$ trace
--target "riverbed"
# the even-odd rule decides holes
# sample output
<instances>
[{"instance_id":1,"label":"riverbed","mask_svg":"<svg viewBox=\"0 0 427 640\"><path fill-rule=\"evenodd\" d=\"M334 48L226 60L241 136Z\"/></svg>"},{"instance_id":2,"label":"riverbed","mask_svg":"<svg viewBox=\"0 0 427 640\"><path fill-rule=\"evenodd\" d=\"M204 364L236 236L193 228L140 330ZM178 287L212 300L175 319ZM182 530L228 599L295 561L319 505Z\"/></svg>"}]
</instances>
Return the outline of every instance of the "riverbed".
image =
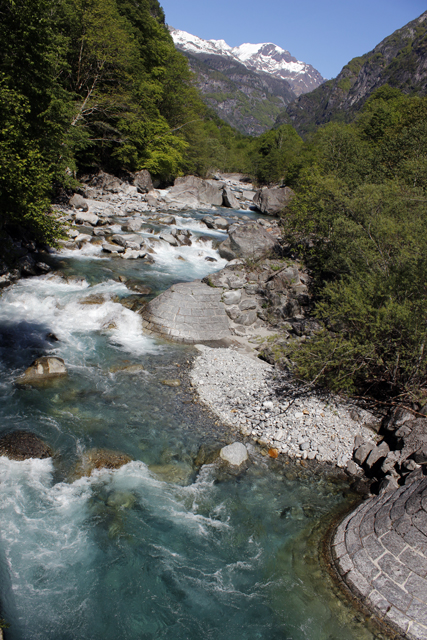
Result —
<instances>
[{"instance_id":1,"label":"riverbed","mask_svg":"<svg viewBox=\"0 0 427 640\"><path fill-rule=\"evenodd\" d=\"M197 640L201 638L256 640L374 640L375 634L336 591L321 561L321 538L332 517L354 501L347 484L326 470L314 473L297 463L266 459L256 447L249 446L251 463L243 473L226 473L215 464L197 465L200 449L210 452L241 437L199 405L187 378L196 349L159 340L143 334L140 315L118 301L134 293L122 280L133 278L151 287L154 296L177 282L201 278L225 266L214 246L226 234L207 230L200 222L200 211L178 217L176 226L192 230L192 246L173 247L160 240L155 244L154 264L104 256L99 245L87 245L80 251L65 250L49 259L57 273L21 280L3 293L0 303L0 435L15 429L32 430L55 450L54 459L17 462L1 458L0 589L1 616L10 624L5 640L159 640ZM64 358L69 376L50 387L18 388L13 382L37 356L49 354ZM116 471L100 470L87 477L78 477L79 459L89 449L108 449L125 453L134 460ZM148 225L140 233L157 240L160 228ZM98 297L98 304L84 304L88 295ZM163 381L180 379L180 386L170 387ZM142 365L139 371L125 369L135 364Z\"/></svg>"}]
</instances>

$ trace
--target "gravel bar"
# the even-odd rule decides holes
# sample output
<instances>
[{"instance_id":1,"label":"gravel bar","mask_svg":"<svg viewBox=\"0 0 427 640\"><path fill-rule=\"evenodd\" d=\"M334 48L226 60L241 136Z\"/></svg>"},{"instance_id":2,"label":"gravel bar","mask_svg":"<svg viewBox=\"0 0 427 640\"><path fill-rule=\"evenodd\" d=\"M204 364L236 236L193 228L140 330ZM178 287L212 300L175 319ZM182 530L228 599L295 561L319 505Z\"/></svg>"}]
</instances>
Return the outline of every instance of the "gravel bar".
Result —
<instances>
[{"instance_id":1,"label":"gravel bar","mask_svg":"<svg viewBox=\"0 0 427 640\"><path fill-rule=\"evenodd\" d=\"M365 441L374 440L376 434L365 425L376 421L372 414L344 402L331 395L320 396L313 394L296 397L283 391L284 386L289 386L289 375L263 361L237 352L229 348L212 348L202 345L195 345L201 354L195 359L190 377L192 385L197 391L201 402L209 407L223 423L239 429L242 435L251 437L259 443L291 457L330 463L344 469L353 454L355 437L361 435Z\"/></svg>"}]
</instances>

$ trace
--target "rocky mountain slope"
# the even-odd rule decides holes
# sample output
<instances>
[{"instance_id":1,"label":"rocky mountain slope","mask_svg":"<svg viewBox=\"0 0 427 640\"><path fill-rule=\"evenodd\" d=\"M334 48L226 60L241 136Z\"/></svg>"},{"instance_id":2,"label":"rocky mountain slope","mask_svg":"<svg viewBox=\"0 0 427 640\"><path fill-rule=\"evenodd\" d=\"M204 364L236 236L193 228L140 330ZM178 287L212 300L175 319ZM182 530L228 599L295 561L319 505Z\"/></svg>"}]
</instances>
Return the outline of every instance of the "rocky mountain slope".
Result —
<instances>
[{"instance_id":1,"label":"rocky mountain slope","mask_svg":"<svg viewBox=\"0 0 427 640\"><path fill-rule=\"evenodd\" d=\"M197 84L204 100L220 117L243 133L257 135L271 127L279 114L295 97L313 89L323 81L322 76L312 66L297 60L288 52L271 43L257 44L246 44L232 48L222 40L213 40L207 41L187 33L169 27L170 31L177 48L187 56L191 68L197 77Z\"/></svg>"},{"instance_id":2,"label":"rocky mountain slope","mask_svg":"<svg viewBox=\"0 0 427 640\"><path fill-rule=\"evenodd\" d=\"M285 112L278 117L277 125L291 122L300 135L307 134L318 126L331 121L351 121L358 110L360 110L373 91L386 84L401 89L404 93L427 94L427 11L420 16L386 38L371 51L350 61L335 79L327 81L310 93L301 96L287 107Z\"/></svg>"}]
</instances>

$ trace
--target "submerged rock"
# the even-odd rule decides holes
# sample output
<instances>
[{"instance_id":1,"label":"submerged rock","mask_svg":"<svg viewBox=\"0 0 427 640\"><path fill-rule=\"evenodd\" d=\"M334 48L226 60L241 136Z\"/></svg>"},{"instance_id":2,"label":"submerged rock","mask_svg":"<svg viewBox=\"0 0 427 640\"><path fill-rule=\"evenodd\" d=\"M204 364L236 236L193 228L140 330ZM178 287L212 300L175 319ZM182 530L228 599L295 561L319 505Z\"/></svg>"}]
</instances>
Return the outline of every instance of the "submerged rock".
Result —
<instances>
[{"instance_id":1,"label":"submerged rock","mask_svg":"<svg viewBox=\"0 0 427 640\"><path fill-rule=\"evenodd\" d=\"M120 372L130 374L141 373L139 372L144 371L144 369L143 365L139 364L134 364L130 365L118 365L114 366L109 369L110 373L116 373Z\"/></svg>"},{"instance_id":2,"label":"submerged rock","mask_svg":"<svg viewBox=\"0 0 427 640\"><path fill-rule=\"evenodd\" d=\"M239 442L234 442L233 444L223 447L220 452L220 457L225 461L234 466L239 466L248 459L248 454L247 449L245 445Z\"/></svg>"},{"instance_id":3,"label":"submerged rock","mask_svg":"<svg viewBox=\"0 0 427 640\"><path fill-rule=\"evenodd\" d=\"M8 434L0 439L0 456L5 456L12 460L22 461L28 459L34 458L43 459L52 457L53 453L49 446L45 443L33 433L19 430Z\"/></svg>"},{"instance_id":4,"label":"submerged rock","mask_svg":"<svg viewBox=\"0 0 427 640\"><path fill-rule=\"evenodd\" d=\"M64 363L64 359L51 356L45 356L35 360L29 368L21 376L16 379L16 383L19 385L27 385L38 384L55 379L58 379L67 376L67 370Z\"/></svg>"},{"instance_id":5,"label":"submerged rock","mask_svg":"<svg viewBox=\"0 0 427 640\"><path fill-rule=\"evenodd\" d=\"M100 305L104 303L105 303L106 299L104 295L102 294L91 294L79 300L79 304L86 305Z\"/></svg>"},{"instance_id":6,"label":"submerged rock","mask_svg":"<svg viewBox=\"0 0 427 640\"><path fill-rule=\"evenodd\" d=\"M107 502L108 506L120 509L129 509L133 507L136 501L136 497L130 492L117 491L109 495Z\"/></svg>"},{"instance_id":7,"label":"submerged rock","mask_svg":"<svg viewBox=\"0 0 427 640\"><path fill-rule=\"evenodd\" d=\"M192 467L186 464L180 463L167 463L169 464L157 465L150 465L149 470L159 479L163 481L178 484L185 485L191 482L193 471Z\"/></svg>"},{"instance_id":8,"label":"submerged rock","mask_svg":"<svg viewBox=\"0 0 427 640\"><path fill-rule=\"evenodd\" d=\"M83 454L80 462L77 464L75 472L76 477L90 476L92 472L97 469L106 469L113 470L118 469L132 461L132 458L125 454L120 452L103 449L90 449Z\"/></svg>"},{"instance_id":9,"label":"submerged rock","mask_svg":"<svg viewBox=\"0 0 427 640\"><path fill-rule=\"evenodd\" d=\"M164 379L166 380L162 380L161 383L166 386L173 387L177 387L181 385L181 383L179 379Z\"/></svg>"}]
</instances>

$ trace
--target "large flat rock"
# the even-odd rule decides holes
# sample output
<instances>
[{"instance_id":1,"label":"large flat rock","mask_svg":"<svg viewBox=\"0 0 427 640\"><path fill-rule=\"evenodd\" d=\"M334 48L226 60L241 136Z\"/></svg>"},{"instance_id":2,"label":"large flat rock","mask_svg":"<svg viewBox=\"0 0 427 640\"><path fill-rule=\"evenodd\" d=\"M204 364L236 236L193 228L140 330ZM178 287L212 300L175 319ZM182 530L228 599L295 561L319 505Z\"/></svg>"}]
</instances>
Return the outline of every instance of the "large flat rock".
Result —
<instances>
[{"instance_id":1,"label":"large flat rock","mask_svg":"<svg viewBox=\"0 0 427 640\"><path fill-rule=\"evenodd\" d=\"M226 312L221 300L222 290L211 287L199 281L176 284L153 300L146 307L142 315L144 328L147 332L161 335L181 342L192 343L221 340L232 337Z\"/></svg>"}]
</instances>

